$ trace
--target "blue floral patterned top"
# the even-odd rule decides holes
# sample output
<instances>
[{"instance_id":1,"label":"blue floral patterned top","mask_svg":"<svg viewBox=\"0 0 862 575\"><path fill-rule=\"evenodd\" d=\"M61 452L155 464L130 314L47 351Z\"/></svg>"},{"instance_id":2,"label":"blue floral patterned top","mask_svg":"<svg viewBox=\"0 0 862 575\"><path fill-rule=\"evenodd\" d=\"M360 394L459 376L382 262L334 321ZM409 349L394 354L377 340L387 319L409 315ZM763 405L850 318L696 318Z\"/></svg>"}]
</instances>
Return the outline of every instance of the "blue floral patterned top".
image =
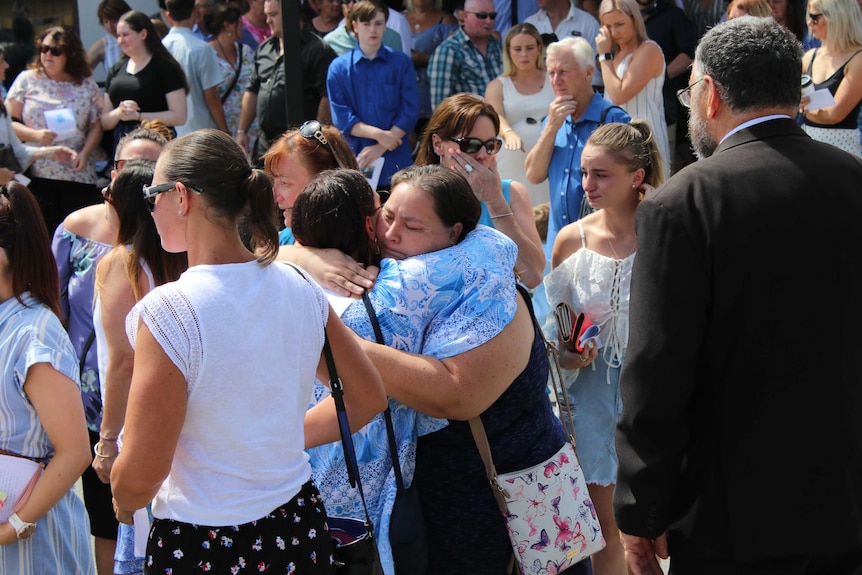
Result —
<instances>
[{"instance_id":1,"label":"blue floral patterned top","mask_svg":"<svg viewBox=\"0 0 862 575\"><path fill-rule=\"evenodd\" d=\"M386 344L400 350L443 358L464 353L494 338L513 318L517 307L514 268L517 252L515 244L504 235L490 228L479 226L460 243L448 249L398 261L384 258L376 283L369 295L376 312ZM397 492L384 419L381 413L353 436L364 490L385 574L395 575L389 538L389 520ZM358 492L349 487L341 445L337 442L309 450L313 478L321 492L329 516L365 519ZM444 428L448 421L423 415L390 398L395 435L405 484L410 485L414 474L417 437ZM359 300L349 305L341 316L343 322L366 340L376 341L363 301ZM317 381L312 405L329 396L329 389Z\"/></svg>"},{"instance_id":2,"label":"blue floral patterned top","mask_svg":"<svg viewBox=\"0 0 862 575\"><path fill-rule=\"evenodd\" d=\"M52 244L52 248L57 264L60 281L62 306L67 319L67 331L79 359L94 329L93 316L95 273L97 263L111 249L110 245L78 236L60 225L55 232ZM80 376L82 397L88 428L95 433L99 432L101 421L102 407L96 343L94 338L87 351Z\"/></svg>"}]
</instances>

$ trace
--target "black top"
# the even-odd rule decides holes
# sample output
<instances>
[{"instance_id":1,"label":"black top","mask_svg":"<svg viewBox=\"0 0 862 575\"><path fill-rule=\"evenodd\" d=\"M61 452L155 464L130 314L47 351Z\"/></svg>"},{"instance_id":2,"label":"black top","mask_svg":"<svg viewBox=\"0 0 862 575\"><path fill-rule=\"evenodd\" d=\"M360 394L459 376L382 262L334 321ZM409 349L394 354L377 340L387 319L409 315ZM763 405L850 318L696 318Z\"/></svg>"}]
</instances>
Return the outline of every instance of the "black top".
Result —
<instances>
[{"instance_id":1,"label":"black top","mask_svg":"<svg viewBox=\"0 0 862 575\"><path fill-rule=\"evenodd\" d=\"M260 44L255 56L254 69L250 85L247 90L258 95L257 106L257 116L265 147L257 146L261 151L265 150L269 143L287 129L286 102L283 59L279 49L279 38L271 37ZM326 76L330 62L336 57L335 52L319 38L305 27L300 34L300 55L303 78L303 101L305 118L315 118L322 98L326 97Z\"/></svg>"},{"instance_id":2,"label":"black top","mask_svg":"<svg viewBox=\"0 0 862 575\"><path fill-rule=\"evenodd\" d=\"M693 59L697 40L694 27L683 10L672 4L659 0L655 5L641 12L644 18L647 33L648 37L659 45L663 52L667 65L682 52ZM663 95L666 120L669 125L675 123L677 119L677 106L676 91L687 85L689 73L685 72L672 79L666 76L663 88Z\"/></svg>"},{"instance_id":3,"label":"black top","mask_svg":"<svg viewBox=\"0 0 862 575\"><path fill-rule=\"evenodd\" d=\"M134 100L143 112L159 112L168 110L166 94L185 87L185 81L178 73L177 68L172 66L167 62L154 56L146 66L135 74L130 74L126 69L129 58L124 57L112 66L107 76L105 89L114 107L124 100Z\"/></svg>"},{"instance_id":4,"label":"black top","mask_svg":"<svg viewBox=\"0 0 862 575\"><path fill-rule=\"evenodd\" d=\"M822 124L811 121L805 116L804 124L811 126L832 129L849 129L856 130L860 107L862 107L862 100L859 100L845 117L839 122L835 124ZM827 88L834 96L844 78L846 68L851 60L862 51L857 51L839 68L828 78L822 82L813 84L816 90ZM815 48L814 54L813 54L806 73L812 75L813 63L819 48Z\"/></svg>"}]
</instances>

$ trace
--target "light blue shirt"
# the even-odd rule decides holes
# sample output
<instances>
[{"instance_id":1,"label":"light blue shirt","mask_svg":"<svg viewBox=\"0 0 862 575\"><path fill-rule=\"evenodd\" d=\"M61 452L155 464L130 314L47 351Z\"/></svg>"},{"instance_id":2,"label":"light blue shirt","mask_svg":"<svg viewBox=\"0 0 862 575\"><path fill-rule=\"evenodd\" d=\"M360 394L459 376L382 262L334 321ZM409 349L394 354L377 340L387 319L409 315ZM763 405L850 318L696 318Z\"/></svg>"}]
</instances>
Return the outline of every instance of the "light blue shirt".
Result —
<instances>
[{"instance_id":1,"label":"light blue shirt","mask_svg":"<svg viewBox=\"0 0 862 575\"><path fill-rule=\"evenodd\" d=\"M199 38L188 28L173 26L162 41L164 45L177 61L185 72L189 87L187 98L187 120L184 125L176 127L178 137L199 129L207 128L218 129L206 103L203 91L220 85L222 78L215 50L205 42Z\"/></svg>"}]
</instances>

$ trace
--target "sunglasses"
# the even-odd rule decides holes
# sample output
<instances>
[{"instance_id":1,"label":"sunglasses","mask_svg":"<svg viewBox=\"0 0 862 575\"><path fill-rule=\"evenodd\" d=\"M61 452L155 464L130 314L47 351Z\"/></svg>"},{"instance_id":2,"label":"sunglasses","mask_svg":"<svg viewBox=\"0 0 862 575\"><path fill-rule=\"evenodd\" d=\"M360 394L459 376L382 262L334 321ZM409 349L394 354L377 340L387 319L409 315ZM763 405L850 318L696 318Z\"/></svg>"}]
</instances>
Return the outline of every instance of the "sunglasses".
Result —
<instances>
[{"instance_id":1,"label":"sunglasses","mask_svg":"<svg viewBox=\"0 0 862 575\"><path fill-rule=\"evenodd\" d=\"M818 24L820 20L824 15L823 13L808 13L808 18L814 25Z\"/></svg>"},{"instance_id":2,"label":"sunglasses","mask_svg":"<svg viewBox=\"0 0 862 575\"><path fill-rule=\"evenodd\" d=\"M300 126L299 131L301 136L309 140L315 140L332 153L329 143L322 131L322 126L317 120L308 120Z\"/></svg>"},{"instance_id":3,"label":"sunglasses","mask_svg":"<svg viewBox=\"0 0 862 575\"><path fill-rule=\"evenodd\" d=\"M495 20L497 16L497 12L472 12L464 10L466 12L472 14L477 18L481 20L487 20L485 19Z\"/></svg>"},{"instance_id":4,"label":"sunglasses","mask_svg":"<svg viewBox=\"0 0 862 575\"><path fill-rule=\"evenodd\" d=\"M65 52L65 48L62 46L53 46L41 45L40 50L42 54L47 54L49 51L53 56L57 57L61 56Z\"/></svg>"},{"instance_id":5,"label":"sunglasses","mask_svg":"<svg viewBox=\"0 0 862 575\"><path fill-rule=\"evenodd\" d=\"M142 187L143 197L146 201L146 205L149 212L153 212L155 208L156 196L160 194L174 190L177 186L177 182L167 182L169 183L147 186L145 185ZM185 184L186 187L194 192L200 194L204 192L201 188L189 184Z\"/></svg>"},{"instance_id":6,"label":"sunglasses","mask_svg":"<svg viewBox=\"0 0 862 575\"><path fill-rule=\"evenodd\" d=\"M499 136L486 141L483 141L478 138L472 137L463 137L459 138L453 137L449 139L458 144L459 148L463 153L474 154L484 147L486 151L489 155L493 155L499 152L503 145L503 141Z\"/></svg>"}]
</instances>

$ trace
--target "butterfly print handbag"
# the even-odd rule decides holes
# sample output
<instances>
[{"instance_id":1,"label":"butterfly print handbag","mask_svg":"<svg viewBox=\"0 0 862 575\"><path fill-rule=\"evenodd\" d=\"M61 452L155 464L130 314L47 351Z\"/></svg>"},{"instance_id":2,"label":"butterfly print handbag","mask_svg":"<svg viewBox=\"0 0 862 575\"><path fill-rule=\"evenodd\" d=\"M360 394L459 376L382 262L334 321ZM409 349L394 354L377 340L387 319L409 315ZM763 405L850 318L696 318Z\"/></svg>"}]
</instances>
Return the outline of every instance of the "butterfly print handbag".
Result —
<instances>
[{"instance_id":1,"label":"butterfly print handbag","mask_svg":"<svg viewBox=\"0 0 862 575\"><path fill-rule=\"evenodd\" d=\"M550 458L533 467L509 473L496 474L487 437L480 416L469 420L470 428L486 468L486 473L499 508L504 517L516 560L523 575L554 575L604 548L606 543L575 451L575 441L573 436ZM545 340L550 368L552 385L558 404L568 407L568 399L562 388L562 378L555 346ZM571 409L566 410L571 419ZM533 315L534 326L538 323Z\"/></svg>"}]
</instances>

